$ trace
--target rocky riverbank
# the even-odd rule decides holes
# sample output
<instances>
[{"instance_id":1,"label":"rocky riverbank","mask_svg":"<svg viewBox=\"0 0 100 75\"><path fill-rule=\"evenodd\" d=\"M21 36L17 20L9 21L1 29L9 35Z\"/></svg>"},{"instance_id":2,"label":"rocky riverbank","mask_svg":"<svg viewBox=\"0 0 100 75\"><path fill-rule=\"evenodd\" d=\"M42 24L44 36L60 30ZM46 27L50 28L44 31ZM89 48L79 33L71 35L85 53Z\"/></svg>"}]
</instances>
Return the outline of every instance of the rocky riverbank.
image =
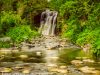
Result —
<instances>
[{"instance_id":1,"label":"rocky riverbank","mask_svg":"<svg viewBox=\"0 0 100 75\"><path fill-rule=\"evenodd\" d=\"M30 41L26 41L21 43L18 47L8 48L10 49L6 48L1 48L0 51L0 62L1 60L0 64L1 68L0 66L0 72L4 74L8 74L7 73L10 75L15 74L19 74L23 75L26 74L31 75L29 74L35 75L39 75L37 74L42 75L87 75L91 74L95 75L99 75L100 73L99 69L96 69L95 66L92 70L90 66L84 64L83 66L83 63L89 62L93 64L96 62L93 60L87 59L87 58L83 60L82 61L81 57L76 57L75 60L67 61L69 60L65 59L63 60L70 63L68 66L66 63L61 63L59 59L64 59L59 57L59 54L65 49L69 50L70 49L76 49L72 51L77 51L78 48L78 50L81 48L74 45L68 40L64 39L59 39L61 38L55 37L46 36L44 37L36 38ZM89 71L88 72L88 73L85 72ZM64 57L66 57L65 55Z\"/></svg>"}]
</instances>

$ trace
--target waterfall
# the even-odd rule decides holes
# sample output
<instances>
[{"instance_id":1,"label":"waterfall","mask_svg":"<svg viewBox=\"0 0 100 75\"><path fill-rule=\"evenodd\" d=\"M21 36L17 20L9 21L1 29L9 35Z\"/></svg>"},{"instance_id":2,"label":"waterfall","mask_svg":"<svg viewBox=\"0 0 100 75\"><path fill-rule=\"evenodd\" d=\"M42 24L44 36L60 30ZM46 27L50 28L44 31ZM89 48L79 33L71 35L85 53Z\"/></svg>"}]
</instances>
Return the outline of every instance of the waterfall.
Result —
<instances>
[{"instance_id":1,"label":"waterfall","mask_svg":"<svg viewBox=\"0 0 100 75\"><path fill-rule=\"evenodd\" d=\"M41 16L40 25L39 33L41 33L43 35L47 35L54 36L55 34L55 30L57 17L58 12L54 11L51 11L47 9L46 11L42 12Z\"/></svg>"}]
</instances>

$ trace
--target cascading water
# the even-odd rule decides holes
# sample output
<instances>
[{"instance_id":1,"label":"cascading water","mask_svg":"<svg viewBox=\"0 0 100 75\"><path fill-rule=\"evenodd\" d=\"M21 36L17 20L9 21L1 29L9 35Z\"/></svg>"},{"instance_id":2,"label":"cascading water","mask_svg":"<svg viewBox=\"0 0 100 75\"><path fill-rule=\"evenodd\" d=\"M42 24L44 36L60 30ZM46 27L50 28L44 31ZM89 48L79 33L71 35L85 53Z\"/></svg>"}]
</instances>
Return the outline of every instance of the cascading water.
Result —
<instances>
[{"instance_id":1,"label":"cascading water","mask_svg":"<svg viewBox=\"0 0 100 75\"><path fill-rule=\"evenodd\" d=\"M57 17L58 12L54 11L51 11L47 9L46 11L42 12L41 17L40 25L41 25L39 30L39 34L40 33L43 35L47 35L54 36L55 35L54 31L55 32L56 23Z\"/></svg>"}]
</instances>

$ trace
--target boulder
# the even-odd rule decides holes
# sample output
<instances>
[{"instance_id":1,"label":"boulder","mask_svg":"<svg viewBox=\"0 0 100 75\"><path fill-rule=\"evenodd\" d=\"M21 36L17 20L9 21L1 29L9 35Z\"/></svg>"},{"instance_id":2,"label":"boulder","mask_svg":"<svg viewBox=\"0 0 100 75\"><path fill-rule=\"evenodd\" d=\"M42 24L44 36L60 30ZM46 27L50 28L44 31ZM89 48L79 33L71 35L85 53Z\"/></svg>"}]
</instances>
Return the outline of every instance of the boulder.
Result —
<instances>
[{"instance_id":1,"label":"boulder","mask_svg":"<svg viewBox=\"0 0 100 75\"><path fill-rule=\"evenodd\" d=\"M61 66L58 68L62 69L66 69L68 67L64 66Z\"/></svg>"},{"instance_id":2,"label":"boulder","mask_svg":"<svg viewBox=\"0 0 100 75\"><path fill-rule=\"evenodd\" d=\"M80 68L78 69L84 73L87 73L95 75L100 75L100 71L95 69L95 68L90 67L86 66Z\"/></svg>"},{"instance_id":3,"label":"boulder","mask_svg":"<svg viewBox=\"0 0 100 75\"><path fill-rule=\"evenodd\" d=\"M58 72L62 74L64 74L68 73L67 69L61 69L57 67L51 67L47 69L51 72Z\"/></svg>"},{"instance_id":4,"label":"boulder","mask_svg":"<svg viewBox=\"0 0 100 75\"><path fill-rule=\"evenodd\" d=\"M21 72L25 74L31 73L30 72L30 70L26 69L25 69Z\"/></svg>"},{"instance_id":5,"label":"boulder","mask_svg":"<svg viewBox=\"0 0 100 75\"><path fill-rule=\"evenodd\" d=\"M20 55L19 57L22 59L27 59L28 57L28 55Z\"/></svg>"},{"instance_id":6,"label":"boulder","mask_svg":"<svg viewBox=\"0 0 100 75\"><path fill-rule=\"evenodd\" d=\"M55 64L50 63L46 65L48 66L46 67L57 67L57 65Z\"/></svg>"},{"instance_id":7,"label":"boulder","mask_svg":"<svg viewBox=\"0 0 100 75\"><path fill-rule=\"evenodd\" d=\"M58 68L48 68L48 71L53 72L58 72Z\"/></svg>"},{"instance_id":8,"label":"boulder","mask_svg":"<svg viewBox=\"0 0 100 75\"><path fill-rule=\"evenodd\" d=\"M79 66L83 64L84 63L80 60L72 60L71 63L72 64L76 66Z\"/></svg>"},{"instance_id":9,"label":"boulder","mask_svg":"<svg viewBox=\"0 0 100 75\"><path fill-rule=\"evenodd\" d=\"M91 59L84 59L83 62L88 63L94 63L95 61Z\"/></svg>"},{"instance_id":10,"label":"boulder","mask_svg":"<svg viewBox=\"0 0 100 75\"><path fill-rule=\"evenodd\" d=\"M10 68L2 68L0 72L4 73L8 73L12 72L12 69Z\"/></svg>"},{"instance_id":11,"label":"boulder","mask_svg":"<svg viewBox=\"0 0 100 75\"><path fill-rule=\"evenodd\" d=\"M42 52L36 52L37 57L38 56L42 56Z\"/></svg>"},{"instance_id":12,"label":"boulder","mask_svg":"<svg viewBox=\"0 0 100 75\"><path fill-rule=\"evenodd\" d=\"M58 69L58 72L64 74L68 73L67 69Z\"/></svg>"},{"instance_id":13,"label":"boulder","mask_svg":"<svg viewBox=\"0 0 100 75\"><path fill-rule=\"evenodd\" d=\"M88 59L90 58L88 57L77 57L75 59L81 60Z\"/></svg>"}]
</instances>

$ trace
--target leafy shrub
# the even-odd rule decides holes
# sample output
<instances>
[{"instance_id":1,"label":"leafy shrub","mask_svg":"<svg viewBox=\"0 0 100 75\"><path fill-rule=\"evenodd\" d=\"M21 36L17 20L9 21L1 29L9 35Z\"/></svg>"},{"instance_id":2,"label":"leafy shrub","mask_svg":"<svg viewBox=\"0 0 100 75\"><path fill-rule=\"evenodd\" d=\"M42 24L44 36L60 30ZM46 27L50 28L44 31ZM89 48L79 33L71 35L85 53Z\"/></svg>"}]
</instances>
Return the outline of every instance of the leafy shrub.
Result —
<instances>
[{"instance_id":1,"label":"leafy shrub","mask_svg":"<svg viewBox=\"0 0 100 75\"><path fill-rule=\"evenodd\" d=\"M51 0L49 4L49 6L51 9L59 11L59 9L61 6L63 4L67 1L65 0Z\"/></svg>"},{"instance_id":2,"label":"leafy shrub","mask_svg":"<svg viewBox=\"0 0 100 75\"><path fill-rule=\"evenodd\" d=\"M68 38L72 41L75 42L77 38L77 37L81 30L80 25L80 24L77 18L73 17L71 18L68 20L67 20L66 24L67 22L67 27L65 31L65 33L64 31L62 36Z\"/></svg>"},{"instance_id":3,"label":"leafy shrub","mask_svg":"<svg viewBox=\"0 0 100 75\"><path fill-rule=\"evenodd\" d=\"M11 47L11 43L12 41L10 37L2 37L4 38L0 38L0 48L7 48Z\"/></svg>"},{"instance_id":4,"label":"leafy shrub","mask_svg":"<svg viewBox=\"0 0 100 75\"><path fill-rule=\"evenodd\" d=\"M11 46L10 42L1 42L0 40L0 48L7 48L11 47Z\"/></svg>"},{"instance_id":5,"label":"leafy shrub","mask_svg":"<svg viewBox=\"0 0 100 75\"><path fill-rule=\"evenodd\" d=\"M12 28L5 34L10 37L11 37L14 42L19 43L23 41L31 39L33 37L39 36L38 35L37 31L33 30L31 30L30 26L26 25L22 26L16 27L14 28Z\"/></svg>"},{"instance_id":6,"label":"leafy shrub","mask_svg":"<svg viewBox=\"0 0 100 75\"><path fill-rule=\"evenodd\" d=\"M69 14L74 13L75 13L74 10L75 12L75 7L73 6L77 3L74 1L66 1L60 8L60 14L61 16L65 16L65 14L71 13Z\"/></svg>"},{"instance_id":7,"label":"leafy shrub","mask_svg":"<svg viewBox=\"0 0 100 75\"><path fill-rule=\"evenodd\" d=\"M99 59L100 60L99 56L100 58L100 36L93 44L93 48L92 46L93 49L92 50L93 54L97 60L98 57Z\"/></svg>"},{"instance_id":8,"label":"leafy shrub","mask_svg":"<svg viewBox=\"0 0 100 75\"><path fill-rule=\"evenodd\" d=\"M60 17L61 18L60 21L62 18L62 21L64 20L65 22L60 22L62 23L62 28L64 29L63 33L62 31L62 36L68 38L73 42L80 46L83 46L87 44L91 44L92 48L91 46L90 52L91 50L96 57L100 57L100 34L99 36L100 32L100 1L96 0L64 0L66 1L62 4L63 3L59 4L61 3L59 2L63 0L57 0L53 2L52 1L54 0L50 1L54 4L56 4L51 6L53 6L52 9L54 6L55 11L57 9L59 11ZM65 28L63 28L63 27L67 27Z\"/></svg>"},{"instance_id":9,"label":"leafy shrub","mask_svg":"<svg viewBox=\"0 0 100 75\"><path fill-rule=\"evenodd\" d=\"M0 19L1 17L0 22L0 33L3 34L4 32L4 34L12 27L18 26L25 23L26 22L22 22L25 20L22 20L20 16L16 14L11 11L7 12L3 11L1 14L1 15Z\"/></svg>"}]
</instances>

